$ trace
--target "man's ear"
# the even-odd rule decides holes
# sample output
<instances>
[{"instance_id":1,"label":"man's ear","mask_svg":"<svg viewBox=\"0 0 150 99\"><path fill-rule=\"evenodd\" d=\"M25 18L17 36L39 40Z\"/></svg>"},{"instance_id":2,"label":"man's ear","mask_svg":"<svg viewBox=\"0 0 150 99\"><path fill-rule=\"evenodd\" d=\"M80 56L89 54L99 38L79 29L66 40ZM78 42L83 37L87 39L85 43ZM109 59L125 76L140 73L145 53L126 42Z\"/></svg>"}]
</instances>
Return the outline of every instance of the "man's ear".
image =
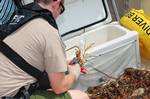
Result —
<instances>
[{"instance_id":1,"label":"man's ear","mask_svg":"<svg viewBox=\"0 0 150 99\"><path fill-rule=\"evenodd\" d=\"M53 0L52 2L52 6L54 9L54 7L58 6L61 1L62 0Z\"/></svg>"}]
</instances>

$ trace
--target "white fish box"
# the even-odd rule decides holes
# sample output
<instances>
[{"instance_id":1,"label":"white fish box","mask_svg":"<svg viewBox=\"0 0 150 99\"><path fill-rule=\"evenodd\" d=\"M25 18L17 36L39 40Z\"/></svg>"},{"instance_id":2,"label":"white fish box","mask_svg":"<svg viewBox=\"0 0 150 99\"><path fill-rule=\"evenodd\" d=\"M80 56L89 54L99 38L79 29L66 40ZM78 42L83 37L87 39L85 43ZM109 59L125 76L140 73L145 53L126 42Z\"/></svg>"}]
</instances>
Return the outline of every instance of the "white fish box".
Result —
<instances>
[{"instance_id":1,"label":"white fish box","mask_svg":"<svg viewBox=\"0 0 150 99\"><path fill-rule=\"evenodd\" d=\"M138 35L135 31L131 31L123 27L116 22L111 22L111 18L110 14L106 0L68 0L68 4L66 1L66 11L62 17L63 18L58 19L58 25L60 29L60 32L63 37L64 41L66 45L66 49L73 47L75 48L70 49L72 50L66 51L68 59L72 59L75 55L76 49L74 46L78 46L82 51L88 46L90 46L88 50L85 52L85 56L86 62L84 66L87 70L87 74L81 74L78 81L74 87L74 88L78 89L85 90L90 86L94 86L99 84L111 78L108 76L117 77L123 72L125 68L130 67L136 67L140 66L140 60L138 42ZM91 11L90 13L89 15L89 11ZM79 19L76 18L78 17Z\"/></svg>"},{"instance_id":2,"label":"white fish box","mask_svg":"<svg viewBox=\"0 0 150 99\"><path fill-rule=\"evenodd\" d=\"M105 73L114 77L118 77L124 70L125 68L130 67L138 67L140 64L139 52L138 45L137 33L126 29L119 25L107 25L103 26L94 30L92 30L86 33L79 36L77 36L71 39L66 40L65 43L67 46L67 48L72 48L70 47L77 46L82 47L81 49L85 46L92 44L94 45L88 50L87 49L86 56L87 61L85 67L87 70L87 74L82 74L79 79L78 83L82 84L81 85L79 88L83 87L94 86L100 84L102 79L105 80L109 79L108 78L107 76L102 73ZM67 56L70 60L71 59L76 56L75 55L76 48L73 49L67 52Z\"/></svg>"}]
</instances>

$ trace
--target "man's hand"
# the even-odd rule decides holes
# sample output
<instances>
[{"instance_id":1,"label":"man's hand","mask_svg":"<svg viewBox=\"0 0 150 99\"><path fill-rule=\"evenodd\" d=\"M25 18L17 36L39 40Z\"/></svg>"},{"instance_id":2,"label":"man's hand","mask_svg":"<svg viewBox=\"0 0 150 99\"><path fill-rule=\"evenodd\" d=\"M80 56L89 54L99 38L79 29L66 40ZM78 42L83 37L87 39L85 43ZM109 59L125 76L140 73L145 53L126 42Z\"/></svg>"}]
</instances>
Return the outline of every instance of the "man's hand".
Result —
<instances>
[{"instance_id":1,"label":"man's hand","mask_svg":"<svg viewBox=\"0 0 150 99\"><path fill-rule=\"evenodd\" d=\"M80 74L80 65L78 64L71 64L67 67L69 68L69 72L74 74L76 76L76 80L77 80Z\"/></svg>"}]
</instances>

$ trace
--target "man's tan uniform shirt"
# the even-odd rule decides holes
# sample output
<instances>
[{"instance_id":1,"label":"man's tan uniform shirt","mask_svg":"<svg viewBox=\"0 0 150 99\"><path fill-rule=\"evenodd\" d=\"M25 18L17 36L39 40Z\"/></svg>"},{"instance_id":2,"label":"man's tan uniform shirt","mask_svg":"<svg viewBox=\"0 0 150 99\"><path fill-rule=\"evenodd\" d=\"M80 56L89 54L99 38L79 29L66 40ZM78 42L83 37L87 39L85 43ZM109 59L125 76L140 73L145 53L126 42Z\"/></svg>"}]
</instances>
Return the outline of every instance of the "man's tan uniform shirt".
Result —
<instances>
[{"instance_id":1,"label":"man's tan uniform shirt","mask_svg":"<svg viewBox=\"0 0 150 99\"><path fill-rule=\"evenodd\" d=\"M57 30L51 26L48 22L43 19L37 18L39 19L35 19L29 22L23 26L15 32L8 36L4 41L5 42L14 50L21 56L29 63L34 66L38 69L42 71L45 70L49 73L52 72L65 72L67 69L66 61L65 58L64 49L60 38ZM15 95L18 90L21 86L25 86L35 82L35 79L33 77L26 73L9 60L8 58L1 53L0 54L0 97L5 96L11 96Z\"/></svg>"}]
</instances>

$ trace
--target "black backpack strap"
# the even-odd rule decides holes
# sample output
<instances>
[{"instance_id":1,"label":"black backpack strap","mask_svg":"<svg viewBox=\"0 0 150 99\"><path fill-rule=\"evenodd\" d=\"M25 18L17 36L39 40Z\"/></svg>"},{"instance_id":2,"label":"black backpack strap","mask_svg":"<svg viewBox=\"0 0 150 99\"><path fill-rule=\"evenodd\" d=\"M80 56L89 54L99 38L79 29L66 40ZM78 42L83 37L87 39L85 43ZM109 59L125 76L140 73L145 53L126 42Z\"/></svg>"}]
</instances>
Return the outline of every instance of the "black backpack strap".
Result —
<instances>
[{"instance_id":1,"label":"black backpack strap","mask_svg":"<svg viewBox=\"0 0 150 99\"><path fill-rule=\"evenodd\" d=\"M25 72L32 76L33 77L37 79L37 82L34 83L30 85L29 90L28 88L28 93L29 91L30 95L37 89L41 90L45 90L49 88L51 88L50 83L48 78L48 74L44 71L42 72L30 64L25 60L11 48L4 42L2 41L0 41L0 52L2 53L17 66Z\"/></svg>"},{"instance_id":2,"label":"black backpack strap","mask_svg":"<svg viewBox=\"0 0 150 99\"><path fill-rule=\"evenodd\" d=\"M9 59L16 65L24 71L34 77L38 80L42 74L42 72L34 67L34 66L31 65L27 62L18 54L11 48L5 43L2 41L0 41L0 51Z\"/></svg>"},{"instance_id":3,"label":"black backpack strap","mask_svg":"<svg viewBox=\"0 0 150 99\"><path fill-rule=\"evenodd\" d=\"M18 8L21 8L23 6L22 1L23 0L14 0L15 3Z\"/></svg>"},{"instance_id":4,"label":"black backpack strap","mask_svg":"<svg viewBox=\"0 0 150 99\"><path fill-rule=\"evenodd\" d=\"M44 90L48 88L50 88L49 81L47 74L44 70L44 72L42 72L34 67L34 66L31 65L25 60L17 53L4 42L1 40L0 43L0 52L2 53L11 61L17 66L25 72L33 77L37 79L37 82L34 83L30 85L29 89L28 90L29 94L31 95L36 89L40 89ZM44 82L46 83L43 84L40 82L42 81L43 83L43 78L46 78ZM43 75L46 74L46 76ZM19 92L20 94L20 91Z\"/></svg>"}]
</instances>

